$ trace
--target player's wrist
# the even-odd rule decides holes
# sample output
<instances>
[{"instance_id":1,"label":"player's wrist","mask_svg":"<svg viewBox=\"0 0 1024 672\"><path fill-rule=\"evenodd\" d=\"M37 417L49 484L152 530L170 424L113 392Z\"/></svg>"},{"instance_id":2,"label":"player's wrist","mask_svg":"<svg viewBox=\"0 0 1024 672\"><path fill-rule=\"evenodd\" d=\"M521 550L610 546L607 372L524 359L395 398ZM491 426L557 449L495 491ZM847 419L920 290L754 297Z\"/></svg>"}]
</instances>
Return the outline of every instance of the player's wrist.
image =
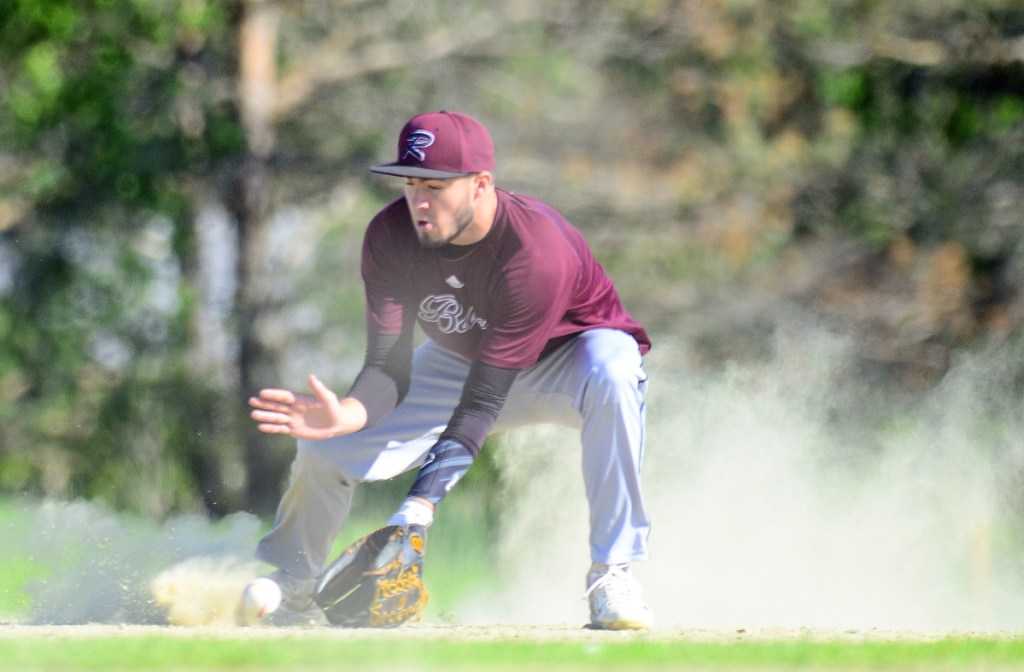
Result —
<instances>
[{"instance_id":1,"label":"player's wrist","mask_svg":"<svg viewBox=\"0 0 1024 672\"><path fill-rule=\"evenodd\" d=\"M367 412L365 406L357 399L353 397L345 397L337 402L337 408L334 414L334 423L330 430L332 437L351 434L365 428L367 421Z\"/></svg>"},{"instance_id":2,"label":"player's wrist","mask_svg":"<svg viewBox=\"0 0 1024 672\"><path fill-rule=\"evenodd\" d=\"M420 525L428 528L433 521L434 513L434 507L429 503L417 497L408 497L402 504L396 512L386 524L402 526L415 525Z\"/></svg>"}]
</instances>

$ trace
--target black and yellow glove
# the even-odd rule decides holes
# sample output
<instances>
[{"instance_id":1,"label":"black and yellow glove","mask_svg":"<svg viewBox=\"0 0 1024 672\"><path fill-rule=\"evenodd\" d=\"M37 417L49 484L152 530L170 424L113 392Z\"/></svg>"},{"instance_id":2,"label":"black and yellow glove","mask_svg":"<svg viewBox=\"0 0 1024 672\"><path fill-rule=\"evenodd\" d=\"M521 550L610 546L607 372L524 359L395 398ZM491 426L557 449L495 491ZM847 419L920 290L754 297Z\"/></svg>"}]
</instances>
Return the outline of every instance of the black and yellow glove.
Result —
<instances>
[{"instance_id":1,"label":"black and yellow glove","mask_svg":"<svg viewBox=\"0 0 1024 672\"><path fill-rule=\"evenodd\" d=\"M315 600L331 624L349 627L396 627L408 621L420 619L427 604L428 594L423 579L423 563L426 539L425 529L420 525L393 526L382 528L356 541L332 563L321 577L316 587Z\"/></svg>"}]
</instances>

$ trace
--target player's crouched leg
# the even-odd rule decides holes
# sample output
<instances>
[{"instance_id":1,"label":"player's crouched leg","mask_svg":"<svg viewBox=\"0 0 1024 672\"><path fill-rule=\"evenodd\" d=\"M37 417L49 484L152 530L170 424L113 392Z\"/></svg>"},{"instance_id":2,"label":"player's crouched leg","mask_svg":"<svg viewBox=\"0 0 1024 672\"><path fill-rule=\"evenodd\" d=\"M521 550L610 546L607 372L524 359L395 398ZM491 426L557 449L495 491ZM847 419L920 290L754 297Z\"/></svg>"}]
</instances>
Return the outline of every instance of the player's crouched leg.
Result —
<instances>
[{"instance_id":1,"label":"player's crouched leg","mask_svg":"<svg viewBox=\"0 0 1024 672\"><path fill-rule=\"evenodd\" d=\"M647 380L636 345L623 334L597 334L586 349L589 369L579 399L579 407L583 422L582 433L584 478L590 512L590 540L593 565L588 573L586 594L590 605L591 627L603 629L634 629L651 627L653 619L638 583L629 570L629 563L647 558L650 524L642 494L640 472L644 449L645 400Z\"/></svg>"},{"instance_id":2,"label":"player's crouched leg","mask_svg":"<svg viewBox=\"0 0 1024 672\"><path fill-rule=\"evenodd\" d=\"M345 520L355 484L332 460L332 446L325 442L300 441L287 488L278 506L274 526L260 541L256 550L257 559L278 569L248 585L242 595L240 620L249 623L262 622L273 625L303 625L323 621L323 616L313 601L316 580L327 561L335 535Z\"/></svg>"}]
</instances>

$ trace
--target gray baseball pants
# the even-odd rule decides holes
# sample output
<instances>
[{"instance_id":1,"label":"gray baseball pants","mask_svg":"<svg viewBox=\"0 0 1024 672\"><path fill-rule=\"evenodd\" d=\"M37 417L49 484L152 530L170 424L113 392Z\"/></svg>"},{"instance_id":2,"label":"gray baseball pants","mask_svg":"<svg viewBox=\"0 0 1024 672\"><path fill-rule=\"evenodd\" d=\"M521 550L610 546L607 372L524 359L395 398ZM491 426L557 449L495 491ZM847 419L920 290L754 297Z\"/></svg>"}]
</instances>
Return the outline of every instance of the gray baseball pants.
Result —
<instances>
[{"instance_id":1,"label":"gray baseball pants","mask_svg":"<svg viewBox=\"0 0 1024 672\"><path fill-rule=\"evenodd\" d=\"M492 432L498 432L529 424L550 423L581 429L583 479L589 506L591 560L596 563L615 564L648 558L647 539L650 527L641 491L640 474L644 443L646 375L636 341L626 333L611 328L586 331L518 375ZM278 507L274 528L258 542L256 557L299 578L315 578L325 568L332 544L348 515L355 486L360 482L390 479L419 466L444 429L459 399L471 362L428 340L414 351L411 385L407 396L395 410L376 425L356 433L319 441L299 440L288 487Z\"/></svg>"}]
</instances>

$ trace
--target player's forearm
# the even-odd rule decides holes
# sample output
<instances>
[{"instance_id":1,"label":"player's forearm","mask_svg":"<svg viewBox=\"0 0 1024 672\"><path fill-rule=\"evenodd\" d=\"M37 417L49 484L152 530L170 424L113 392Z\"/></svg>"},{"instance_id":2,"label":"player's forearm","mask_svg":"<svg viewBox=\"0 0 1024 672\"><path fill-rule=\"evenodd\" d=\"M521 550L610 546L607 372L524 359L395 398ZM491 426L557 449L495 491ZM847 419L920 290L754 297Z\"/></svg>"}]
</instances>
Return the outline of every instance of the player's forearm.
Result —
<instances>
[{"instance_id":1,"label":"player's forearm","mask_svg":"<svg viewBox=\"0 0 1024 672\"><path fill-rule=\"evenodd\" d=\"M440 439L453 439L468 449L473 456L478 454L491 430L503 407L518 370L499 368L476 362L472 366L467 378L460 401Z\"/></svg>"},{"instance_id":2,"label":"player's forearm","mask_svg":"<svg viewBox=\"0 0 1024 672\"><path fill-rule=\"evenodd\" d=\"M416 524L426 527L432 523L435 510L437 506L466 473L475 459L475 453L456 440L441 438L430 450L406 499L395 514L389 521L388 525L403 525Z\"/></svg>"},{"instance_id":3,"label":"player's forearm","mask_svg":"<svg viewBox=\"0 0 1024 672\"><path fill-rule=\"evenodd\" d=\"M364 426L372 426L388 415L403 399L408 389L411 370L411 339L405 335L381 335L370 333L368 337L367 353L363 368L357 376L348 394L362 404L365 413Z\"/></svg>"}]
</instances>

